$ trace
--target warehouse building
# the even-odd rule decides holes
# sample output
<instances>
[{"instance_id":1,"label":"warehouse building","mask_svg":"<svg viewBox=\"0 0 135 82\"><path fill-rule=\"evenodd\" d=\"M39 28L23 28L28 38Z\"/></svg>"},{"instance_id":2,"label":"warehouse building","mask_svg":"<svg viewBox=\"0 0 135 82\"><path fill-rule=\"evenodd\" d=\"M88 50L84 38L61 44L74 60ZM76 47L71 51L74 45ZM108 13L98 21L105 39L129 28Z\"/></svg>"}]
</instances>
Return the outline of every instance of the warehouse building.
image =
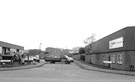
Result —
<instances>
[{"instance_id":1,"label":"warehouse building","mask_svg":"<svg viewBox=\"0 0 135 82\"><path fill-rule=\"evenodd\" d=\"M21 53L21 55L24 51L24 47L22 46L12 44L0 41L0 54L3 55L9 55L9 52L14 52Z\"/></svg>"},{"instance_id":2,"label":"warehouse building","mask_svg":"<svg viewBox=\"0 0 135 82\"><path fill-rule=\"evenodd\" d=\"M105 37L95 42L94 43L85 47L86 49L87 50L86 53L87 53L85 57L86 61L87 62L98 65L105 66L109 67L110 68L122 70L135 70L135 27L133 26L131 27L127 27L120 30ZM88 46L91 46L91 49L87 49L88 48L89 48Z\"/></svg>"}]
</instances>

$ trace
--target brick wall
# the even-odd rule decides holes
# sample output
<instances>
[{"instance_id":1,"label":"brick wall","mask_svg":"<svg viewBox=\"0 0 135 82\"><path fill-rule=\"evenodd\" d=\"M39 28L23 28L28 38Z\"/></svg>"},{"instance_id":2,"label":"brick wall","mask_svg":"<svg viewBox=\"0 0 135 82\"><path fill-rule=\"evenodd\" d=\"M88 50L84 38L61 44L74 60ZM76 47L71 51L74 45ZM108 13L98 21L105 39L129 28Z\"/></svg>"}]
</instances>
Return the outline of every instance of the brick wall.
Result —
<instances>
[{"instance_id":1,"label":"brick wall","mask_svg":"<svg viewBox=\"0 0 135 82\"><path fill-rule=\"evenodd\" d=\"M90 56L90 60L92 64L97 64L97 55L95 54L91 55Z\"/></svg>"},{"instance_id":2,"label":"brick wall","mask_svg":"<svg viewBox=\"0 0 135 82\"><path fill-rule=\"evenodd\" d=\"M85 62L90 63L91 62L90 59L90 55L85 55Z\"/></svg>"},{"instance_id":3,"label":"brick wall","mask_svg":"<svg viewBox=\"0 0 135 82\"><path fill-rule=\"evenodd\" d=\"M135 70L135 51L127 51L126 54L126 61L125 59L126 63L125 61L126 67L125 65L126 70L130 70ZM130 66L133 66L133 68L131 69Z\"/></svg>"}]
</instances>

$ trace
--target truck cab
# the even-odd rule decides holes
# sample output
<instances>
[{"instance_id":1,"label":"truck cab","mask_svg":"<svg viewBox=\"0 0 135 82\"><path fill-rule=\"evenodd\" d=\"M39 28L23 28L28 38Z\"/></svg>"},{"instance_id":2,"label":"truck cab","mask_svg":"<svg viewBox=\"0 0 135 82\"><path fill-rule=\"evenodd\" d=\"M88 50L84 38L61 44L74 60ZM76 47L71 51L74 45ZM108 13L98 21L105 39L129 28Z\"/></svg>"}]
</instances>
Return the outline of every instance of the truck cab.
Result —
<instances>
[{"instance_id":1,"label":"truck cab","mask_svg":"<svg viewBox=\"0 0 135 82\"><path fill-rule=\"evenodd\" d=\"M13 65L15 57L12 55L1 55L0 58L1 56L0 63L2 65L4 64Z\"/></svg>"}]
</instances>

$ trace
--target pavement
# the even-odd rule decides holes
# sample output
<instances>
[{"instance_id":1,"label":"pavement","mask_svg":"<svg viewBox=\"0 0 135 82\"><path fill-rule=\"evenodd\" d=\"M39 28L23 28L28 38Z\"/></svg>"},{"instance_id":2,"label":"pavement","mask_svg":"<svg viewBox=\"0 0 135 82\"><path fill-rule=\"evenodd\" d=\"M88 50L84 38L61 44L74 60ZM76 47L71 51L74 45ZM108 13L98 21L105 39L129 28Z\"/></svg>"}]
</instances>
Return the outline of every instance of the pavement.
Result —
<instances>
[{"instance_id":1,"label":"pavement","mask_svg":"<svg viewBox=\"0 0 135 82\"><path fill-rule=\"evenodd\" d=\"M87 70L95 71L109 73L117 74L124 75L135 76L135 71L125 71L113 69L108 68L94 65L90 64L80 60L75 60L74 63L78 65L80 67Z\"/></svg>"},{"instance_id":2,"label":"pavement","mask_svg":"<svg viewBox=\"0 0 135 82\"><path fill-rule=\"evenodd\" d=\"M4 67L0 67L0 71L9 71L16 70L29 69L43 66L44 64L45 66L45 61L43 60L42 59L40 63L36 62L34 62L30 64L26 65L14 66Z\"/></svg>"}]
</instances>

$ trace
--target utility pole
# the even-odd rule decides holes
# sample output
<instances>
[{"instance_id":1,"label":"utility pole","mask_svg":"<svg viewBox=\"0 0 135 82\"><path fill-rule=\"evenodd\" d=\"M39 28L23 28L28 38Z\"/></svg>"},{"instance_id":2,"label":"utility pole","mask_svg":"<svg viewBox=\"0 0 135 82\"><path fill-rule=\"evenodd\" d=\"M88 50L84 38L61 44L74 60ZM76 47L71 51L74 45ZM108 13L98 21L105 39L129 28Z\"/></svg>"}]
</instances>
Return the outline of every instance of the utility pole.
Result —
<instances>
[{"instance_id":1,"label":"utility pole","mask_svg":"<svg viewBox=\"0 0 135 82\"><path fill-rule=\"evenodd\" d=\"M39 46L39 54L41 54L41 47L42 43L40 43Z\"/></svg>"}]
</instances>

